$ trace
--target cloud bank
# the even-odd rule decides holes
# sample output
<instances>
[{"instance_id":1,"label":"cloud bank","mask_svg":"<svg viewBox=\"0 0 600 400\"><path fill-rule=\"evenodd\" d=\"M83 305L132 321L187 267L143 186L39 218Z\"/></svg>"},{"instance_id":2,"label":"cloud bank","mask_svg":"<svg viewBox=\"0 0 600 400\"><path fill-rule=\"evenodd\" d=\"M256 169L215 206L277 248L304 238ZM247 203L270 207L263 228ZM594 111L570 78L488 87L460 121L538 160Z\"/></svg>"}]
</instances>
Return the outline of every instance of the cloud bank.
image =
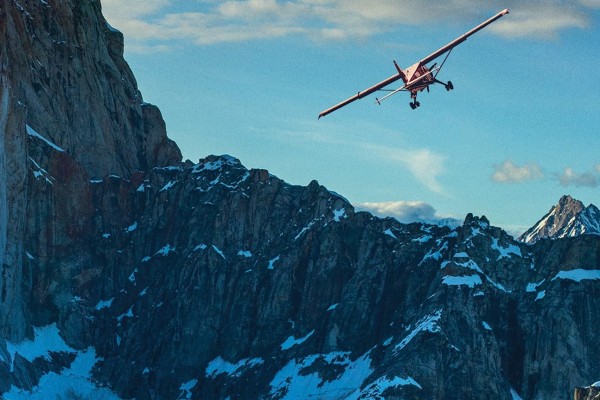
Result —
<instances>
[{"instance_id":1,"label":"cloud bank","mask_svg":"<svg viewBox=\"0 0 600 400\"><path fill-rule=\"evenodd\" d=\"M543 178L543 174L540 167L536 163L532 163L522 166L517 166L509 159L498 165L494 165L494 172L492 176L492 180L499 183L517 183L535 180Z\"/></svg>"},{"instance_id":2,"label":"cloud bank","mask_svg":"<svg viewBox=\"0 0 600 400\"><path fill-rule=\"evenodd\" d=\"M519 183L542 179L544 175L539 165L534 163L518 166L509 159L500 164L493 166L494 170L491 178L494 182L501 183ZM561 173L551 173L550 177L564 187L570 187L568 186L595 188L600 186L600 164L595 164L591 170L584 172L577 172L571 167L565 167Z\"/></svg>"},{"instance_id":3,"label":"cloud bank","mask_svg":"<svg viewBox=\"0 0 600 400\"><path fill-rule=\"evenodd\" d=\"M600 183L600 165L596 165L593 170L589 172L577 173L570 167L565 168L562 174L558 175L557 178L561 186L568 187L568 186L585 187L596 188Z\"/></svg>"},{"instance_id":4,"label":"cloud bank","mask_svg":"<svg viewBox=\"0 0 600 400\"><path fill-rule=\"evenodd\" d=\"M367 39L380 33L396 31L399 27L438 24L452 24L463 28L490 16L504 8L511 8L511 18L504 18L491 26L489 31L504 37L552 38L558 35L560 31L571 28L584 29L590 24L589 10L600 7L598 0L584 0L569 2L557 0L537 0L522 2L514 0L489 2L483 7L481 2L470 0L432 0L425 3L414 0L374 0L367 2L360 0L243 0L222 2L207 0L190 1L186 0L103 0L103 11L110 24L123 31L129 41L128 50L141 51L150 47L160 46L167 48L177 42L202 46L231 42L242 42L294 36L306 37L318 41Z\"/></svg>"},{"instance_id":5,"label":"cloud bank","mask_svg":"<svg viewBox=\"0 0 600 400\"><path fill-rule=\"evenodd\" d=\"M373 202L361 203L356 205L357 209L368 211L375 215L382 217L392 216L403 223L408 223L426 220L438 219L442 217L437 216L435 208L426 202L420 201L391 201L387 202Z\"/></svg>"}]
</instances>

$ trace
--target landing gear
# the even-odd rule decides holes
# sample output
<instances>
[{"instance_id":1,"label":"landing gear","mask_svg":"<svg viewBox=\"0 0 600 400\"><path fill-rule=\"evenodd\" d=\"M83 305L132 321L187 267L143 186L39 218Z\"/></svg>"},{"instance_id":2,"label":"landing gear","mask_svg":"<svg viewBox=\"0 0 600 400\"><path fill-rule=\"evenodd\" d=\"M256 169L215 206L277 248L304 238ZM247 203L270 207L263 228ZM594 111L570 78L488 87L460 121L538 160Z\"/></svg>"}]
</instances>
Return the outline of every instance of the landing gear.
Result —
<instances>
[{"instance_id":1,"label":"landing gear","mask_svg":"<svg viewBox=\"0 0 600 400\"><path fill-rule=\"evenodd\" d=\"M447 91L450 91L454 89L454 87L451 81L448 81L447 84L444 85Z\"/></svg>"},{"instance_id":2,"label":"landing gear","mask_svg":"<svg viewBox=\"0 0 600 400\"><path fill-rule=\"evenodd\" d=\"M411 96L412 102L409 103L410 106L413 110L419 107L420 105L420 104L417 100L417 92L415 91L413 92L411 92Z\"/></svg>"}]
</instances>

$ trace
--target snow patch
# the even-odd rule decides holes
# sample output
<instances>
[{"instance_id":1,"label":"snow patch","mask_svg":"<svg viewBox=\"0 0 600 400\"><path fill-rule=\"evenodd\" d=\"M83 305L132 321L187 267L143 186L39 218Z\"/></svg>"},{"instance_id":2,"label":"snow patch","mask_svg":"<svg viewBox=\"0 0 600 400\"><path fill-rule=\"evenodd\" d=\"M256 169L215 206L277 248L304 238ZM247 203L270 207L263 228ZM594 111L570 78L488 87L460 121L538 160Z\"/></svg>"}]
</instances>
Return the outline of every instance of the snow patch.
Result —
<instances>
[{"instance_id":1,"label":"snow patch","mask_svg":"<svg viewBox=\"0 0 600 400\"><path fill-rule=\"evenodd\" d=\"M553 281L557 279L561 279L572 280L576 282L580 282L583 280L600 280L600 270L573 269L573 270L564 271L560 271L552 280Z\"/></svg>"},{"instance_id":2,"label":"snow patch","mask_svg":"<svg viewBox=\"0 0 600 400\"><path fill-rule=\"evenodd\" d=\"M160 192L166 191L173 187L177 182L175 181L170 181L162 187L159 191Z\"/></svg>"},{"instance_id":3,"label":"snow patch","mask_svg":"<svg viewBox=\"0 0 600 400\"><path fill-rule=\"evenodd\" d=\"M481 285L482 281L478 274L462 276L447 276L443 277L442 283L449 286L460 286L465 285L471 288L477 285Z\"/></svg>"},{"instance_id":4,"label":"snow patch","mask_svg":"<svg viewBox=\"0 0 600 400\"><path fill-rule=\"evenodd\" d=\"M527 287L526 288L526 292L530 293L535 292L536 292L538 287L542 285L545 281L545 279L543 279L543 280L537 283L528 283Z\"/></svg>"},{"instance_id":5,"label":"snow patch","mask_svg":"<svg viewBox=\"0 0 600 400\"><path fill-rule=\"evenodd\" d=\"M301 338L297 339L293 336L288 337L280 346L282 350L287 350L294 346L299 345L303 343L315 333L314 329L305 336Z\"/></svg>"},{"instance_id":6,"label":"snow patch","mask_svg":"<svg viewBox=\"0 0 600 400\"><path fill-rule=\"evenodd\" d=\"M437 249L433 248L425 255L419 265L420 266L424 263L430 259L432 259L436 261L440 260L443 256L443 252L448 250L448 242L444 241L443 245ZM439 241L438 243L437 242L438 246L440 245Z\"/></svg>"},{"instance_id":7,"label":"snow patch","mask_svg":"<svg viewBox=\"0 0 600 400\"><path fill-rule=\"evenodd\" d=\"M138 222L136 221L124 230L126 231L124 232L128 232L128 233L132 232L136 230L138 226Z\"/></svg>"},{"instance_id":8,"label":"snow patch","mask_svg":"<svg viewBox=\"0 0 600 400\"><path fill-rule=\"evenodd\" d=\"M279 255L273 259L269 261L269 264L268 269L273 271L275 263L279 261L280 260L280 256Z\"/></svg>"},{"instance_id":9,"label":"snow patch","mask_svg":"<svg viewBox=\"0 0 600 400\"><path fill-rule=\"evenodd\" d=\"M183 399L181 398L188 399L192 399L192 394L191 390L197 385L198 381L197 379L194 379L182 384L179 389L181 390L181 392L178 398L179 399Z\"/></svg>"},{"instance_id":10,"label":"snow patch","mask_svg":"<svg viewBox=\"0 0 600 400\"><path fill-rule=\"evenodd\" d=\"M425 243L433 239L433 236L429 235L425 235L415 239L410 240L413 242L420 243Z\"/></svg>"},{"instance_id":11,"label":"snow patch","mask_svg":"<svg viewBox=\"0 0 600 400\"><path fill-rule=\"evenodd\" d=\"M193 168L192 173L199 173L205 171L213 171L220 170L225 165L229 166L233 166L240 165L239 161L233 157L228 155L221 155L217 160L213 161L209 161L202 164L196 164Z\"/></svg>"},{"instance_id":12,"label":"snow patch","mask_svg":"<svg viewBox=\"0 0 600 400\"><path fill-rule=\"evenodd\" d=\"M206 250L208 246L205 244L199 244L201 245L197 245L193 250L194 252L202 250Z\"/></svg>"},{"instance_id":13,"label":"snow patch","mask_svg":"<svg viewBox=\"0 0 600 400\"><path fill-rule=\"evenodd\" d=\"M225 260L226 260L226 258L224 254L217 246L213 245L212 244L212 249Z\"/></svg>"},{"instance_id":14,"label":"snow patch","mask_svg":"<svg viewBox=\"0 0 600 400\"><path fill-rule=\"evenodd\" d=\"M243 359L234 364L225 360L220 356L211 361L205 369L205 376L209 378L214 378L221 374L226 374L233 377L240 377L244 369L249 369L263 364L264 360L260 358L249 358Z\"/></svg>"},{"instance_id":15,"label":"snow patch","mask_svg":"<svg viewBox=\"0 0 600 400\"><path fill-rule=\"evenodd\" d=\"M46 144L55 150L61 152L65 152L65 150L55 144L38 133L31 127L28 125L26 125L26 130L28 135L36 138L43 141Z\"/></svg>"},{"instance_id":16,"label":"snow patch","mask_svg":"<svg viewBox=\"0 0 600 400\"><path fill-rule=\"evenodd\" d=\"M337 352L326 354L318 354L292 360L276 374L270 384L271 388L270 396L281 400L322 399L357 399L360 394L360 388L365 380L373 372L368 352L354 361L350 360L350 353ZM329 368L337 373L335 377L328 376L323 377L311 367L318 361L319 369Z\"/></svg>"},{"instance_id":17,"label":"snow patch","mask_svg":"<svg viewBox=\"0 0 600 400\"><path fill-rule=\"evenodd\" d=\"M545 296L546 292L547 291L543 290L539 292L536 297L535 301L537 301L543 299Z\"/></svg>"},{"instance_id":18,"label":"snow patch","mask_svg":"<svg viewBox=\"0 0 600 400\"><path fill-rule=\"evenodd\" d=\"M38 358L42 357L49 361L52 360L50 352L73 352L74 350L68 346L60 336L58 326L55 323L50 325L42 327L34 327L34 340L27 339L19 343L6 342L8 352L11 357L10 371L12 372L14 368L14 363L15 355L18 354L30 362Z\"/></svg>"},{"instance_id":19,"label":"snow patch","mask_svg":"<svg viewBox=\"0 0 600 400\"><path fill-rule=\"evenodd\" d=\"M483 321L482 320L482 324L483 328L489 331L492 331L492 329L490 325L487 322Z\"/></svg>"},{"instance_id":20,"label":"snow patch","mask_svg":"<svg viewBox=\"0 0 600 400\"><path fill-rule=\"evenodd\" d=\"M384 398L383 393L390 388L396 388L404 386L414 386L420 389L422 389L421 385L415 381L412 377L402 378L397 376L391 379L387 377L381 377L369 385L359 393L354 393L346 399L348 400L353 399L377 399Z\"/></svg>"},{"instance_id":21,"label":"snow patch","mask_svg":"<svg viewBox=\"0 0 600 400\"><path fill-rule=\"evenodd\" d=\"M103 388L97 387L93 380L91 370L98 360L95 349L90 347L86 350L76 352L74 349L70 349L70 353L76 353L76 357L69 368L62 370L59 374L52 372L42 376L37 386L33 388L31 392L12 386L10 391L2 395L4 400L39 400L73 398L79 398L101 400L120 400L120 398L107 388Z\"/></svg>"},{"instance_id":22,"label":"snow patch","mask_svg":"<svg viewBox=\"0 0 600 400\"><path fill-rule=\"evenodd\" d=\"M119 323L125 318L130 318L134 317L133 311L132 311L134 306L132 305L126 312L116 317L117 321L119 321Z\"/></svg>"},{"instance_id":23,"label":"snow patch","mask_svg":"<svg viewBox=\"0 0 600 400\"><path fill-rule=\"evenodd\" d=\"M43 177L47 183L53 185L53 184L52 180L56 181L56 179L50 175L47 171L38 164L33 158L29 157L30 160L34 165L37 169L37 171L32 171L33 174L36 180L39 180L39 178Z\"/></svg>"},{"instance_id":24,"label":"snow patch","mask_svg":"<svg viewBox=\"0 0 600 400\"><path fill-rule=\"evenodd\" d=\"M175 252L176 250L177 249L169 244L167 244L157 251L154 255L160 255L164 257L168 256L171 252Z\"/></svg>"},{"instance_id":25,"label":"snow patch","mask_svg":"<svg viewBox=\"0 0 600 400\"><path fill-rule=\"evenodd\" d=\"M333 210L334 216L333 221L338 222L340 222L340 219L343 218L347 218L346 212L345 208L343 208L339 209Z\"/></svg>"},{"instance_id":26,"label":"snow patch","mask_svg":"<svg viewBox=\"0 0 600 400\"><path fill-rule=\"evenodd\" d=\"M441 317L442 309L434 311L436 312L423 318L418 322L416 326L400 343L395 346L394 350L398 352L404 348L416 335L422 332L430 332L434 333L441 332L441 329L437 323Z\"/></svg>"},{"instance_id":27,"label":"snow patch","mask_svg":"<svg viewBox=\"0 0 600 400\"><path fill-rule=\"evenodd\" d=\"M298 233L294 239L294 241L298 240L304 233L314 226L314 224L319 220L317 219L316 219L312 221Z\"/></svg>"},{"instance_id":28,"label":"snow patch","mask_svg":"<svg viewBox=\"0 0 600 400\"><path fill-rule=\"evenodd\" d=\"M397 239L396 235L390 230L392 229L388 229L383 232L384 234L389 236L395 239Z\"/></svg>"},{"instance_id":29,"label":"snow patch","mask_svg":"<svg viewBox=\"0 0 600 400\"><path fill-rule=\"evenodd\" d=\"M511 244L507 247L500 246L497 238L492 238L493 242L491 248L501 253L497 260L504 258L510 258L512 254L522 258L521 250L517 245Z\"/></svg>"},{"instance_id":30,"label":"snow patch","mask_svg":"<svg viewBox=\"0 0 600 400\"><path fill-rule=\"evenodd\" d=\"M510 390L512 398L512 400L523 400L519 394L517 393L515 389L511 388Z\"/></svg>"},{"instance_id":31,"label":"snow patch","mask_svg":"<svg viewBox=\"0 0 600 400\"><path fill-rule=\"evenodd\" d=\"M95 309L96 310L100 310L111 307L113 302L115 298L114 297L107 300L101 300L96 304Z\"/></svg>"},{"instance_id":32,"label":"snow patch","mask_svg":"<svg viewBox=\"0 0 600 400\"><path fill-rule=\"evenodd\" d=\"M252 258L253 256L253 254L249 251L240 250L237 255L240 256L247 258Z\"/></svg>"}]
</instances>

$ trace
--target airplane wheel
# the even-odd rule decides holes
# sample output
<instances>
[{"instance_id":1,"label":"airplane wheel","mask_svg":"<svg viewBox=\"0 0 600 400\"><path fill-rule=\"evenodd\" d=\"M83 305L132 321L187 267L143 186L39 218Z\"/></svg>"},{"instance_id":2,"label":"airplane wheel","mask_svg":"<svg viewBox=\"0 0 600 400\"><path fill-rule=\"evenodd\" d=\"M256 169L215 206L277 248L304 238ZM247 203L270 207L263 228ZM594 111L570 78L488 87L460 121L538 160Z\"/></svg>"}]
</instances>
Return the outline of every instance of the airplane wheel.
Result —
<instances>
[{"instance_id":1,"label":"airplane wheel","mask_svg":"<svg viewBox=\"0 0 600 400\"><path fill-rule=\"evenodd\" d=\"M410 106L412 110L416 109L417 106L412 102L408 104L410 105Z\"/></svg>"},{"instance_id":2,"label":"airplane wheel","mask_svg":"<svg viewBox=\"0 0 600 400\"><path fill-rule=\"evenodd\" d=\"M419 102L415 102L415 106L418 107L420 107L420 103Z\"/></svg>"},{"instance_id":3,"label":"airplane wheel","mask_svg":"<svg viewBox=\"0 0 600 400\"><path fill-rule=\"evenodd\" d=\"M448 81L447 86L448 90L453 90L454 88L454 87L451 81Z\"/></svg>"}]
</instances>

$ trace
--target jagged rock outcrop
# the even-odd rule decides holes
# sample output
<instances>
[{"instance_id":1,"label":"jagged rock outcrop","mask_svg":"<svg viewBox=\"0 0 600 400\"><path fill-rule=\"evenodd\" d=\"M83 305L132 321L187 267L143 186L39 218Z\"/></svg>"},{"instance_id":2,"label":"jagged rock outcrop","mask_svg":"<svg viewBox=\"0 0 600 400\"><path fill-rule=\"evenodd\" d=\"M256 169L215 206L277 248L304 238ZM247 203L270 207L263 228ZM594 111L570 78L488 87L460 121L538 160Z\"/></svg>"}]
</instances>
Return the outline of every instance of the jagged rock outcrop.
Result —
<instances>
[{"instance_id":1,"label":"jagged rock outcrop","mask_svg":"<svg viewBox=\"0 0 600 400\"><path fill-rule=\"evenodd\" d=\"M548 238L553 239L567 237L572 237L584 234L600 234L600 210L595 205L591 204L585 208L582 202L572 198L571 196L565 195L559 201L557 205L552 207L546 215L532 227L520 236L518 240L528 243L534 243L543 238Z\"/></svg>"},{"instance_id":2,"label":"jagged rock outcrop","mask_svg":"<svg viewBox=\"0 0 600 400\"><path fill-rule=\"evenodd\" d=\"M469 214L459 227L443 227L420 223L406 224L356 211L348 201L313 181L307 186L292 186L261 169L248 169L232 156L210 156L196 163L179 161L179 152L167 138L159 109L141 102L133 77L122 58L122 37L104 23L98 1L11 1L1 10L0 29L3 35L0 125L4 129L0 142L0 285L0 395L8 399L31 390L69 388L83 398L192 399L286 399L309 398L366 399L524 399L571 398L574 388L598 380L600 351L594 322L600 317L600 236L588 235L529 244L518 242L484 218ZM53 41L65 35L65 56L40 54L64 45ZM79 101L89 104L89 116L80 115ZM49 89L60 92L50 102ZM16 81L17 70L25 77Z\"/></svg>"},{"instance_id":3,"label":"jagged rock outcrop","mask_svg":"<svg viewBox=\"0 0 600 400\"><path fill-rule=\"evenodd\" d=\"M232 157L210 157L198 163L155 169L125 179L115 176L89 181L82 189L91 205L76 216L58 215L49 220L83 221L63 228L75 238L50 248L56 254L50 259L43 244L28 248L28 266L33 273L29 304L36 325L45 326L57 321L62 337L76 349L94 348L101 361L96 363L95 378L126 398L193 398L293 398L313 396L332 398L384 398L511 399L518 393L523 399L563 398L572 394L574 388L600 374L595 362L600 355L593 324L600 308L598 292L600 241L596 235L544 242L532 247L520 243L482 218L469 215L458 229L420 224L407 225L355 211L347 201L314 182L306 187L290 186L263 170L248 170ZM48 180L36 179L35 186L56 193L64 182L52 179L53 168L48 168ZM27 388L29 384L10 371L10 362L4 371L12 385Z\"/></svg>"}]
</instances>

